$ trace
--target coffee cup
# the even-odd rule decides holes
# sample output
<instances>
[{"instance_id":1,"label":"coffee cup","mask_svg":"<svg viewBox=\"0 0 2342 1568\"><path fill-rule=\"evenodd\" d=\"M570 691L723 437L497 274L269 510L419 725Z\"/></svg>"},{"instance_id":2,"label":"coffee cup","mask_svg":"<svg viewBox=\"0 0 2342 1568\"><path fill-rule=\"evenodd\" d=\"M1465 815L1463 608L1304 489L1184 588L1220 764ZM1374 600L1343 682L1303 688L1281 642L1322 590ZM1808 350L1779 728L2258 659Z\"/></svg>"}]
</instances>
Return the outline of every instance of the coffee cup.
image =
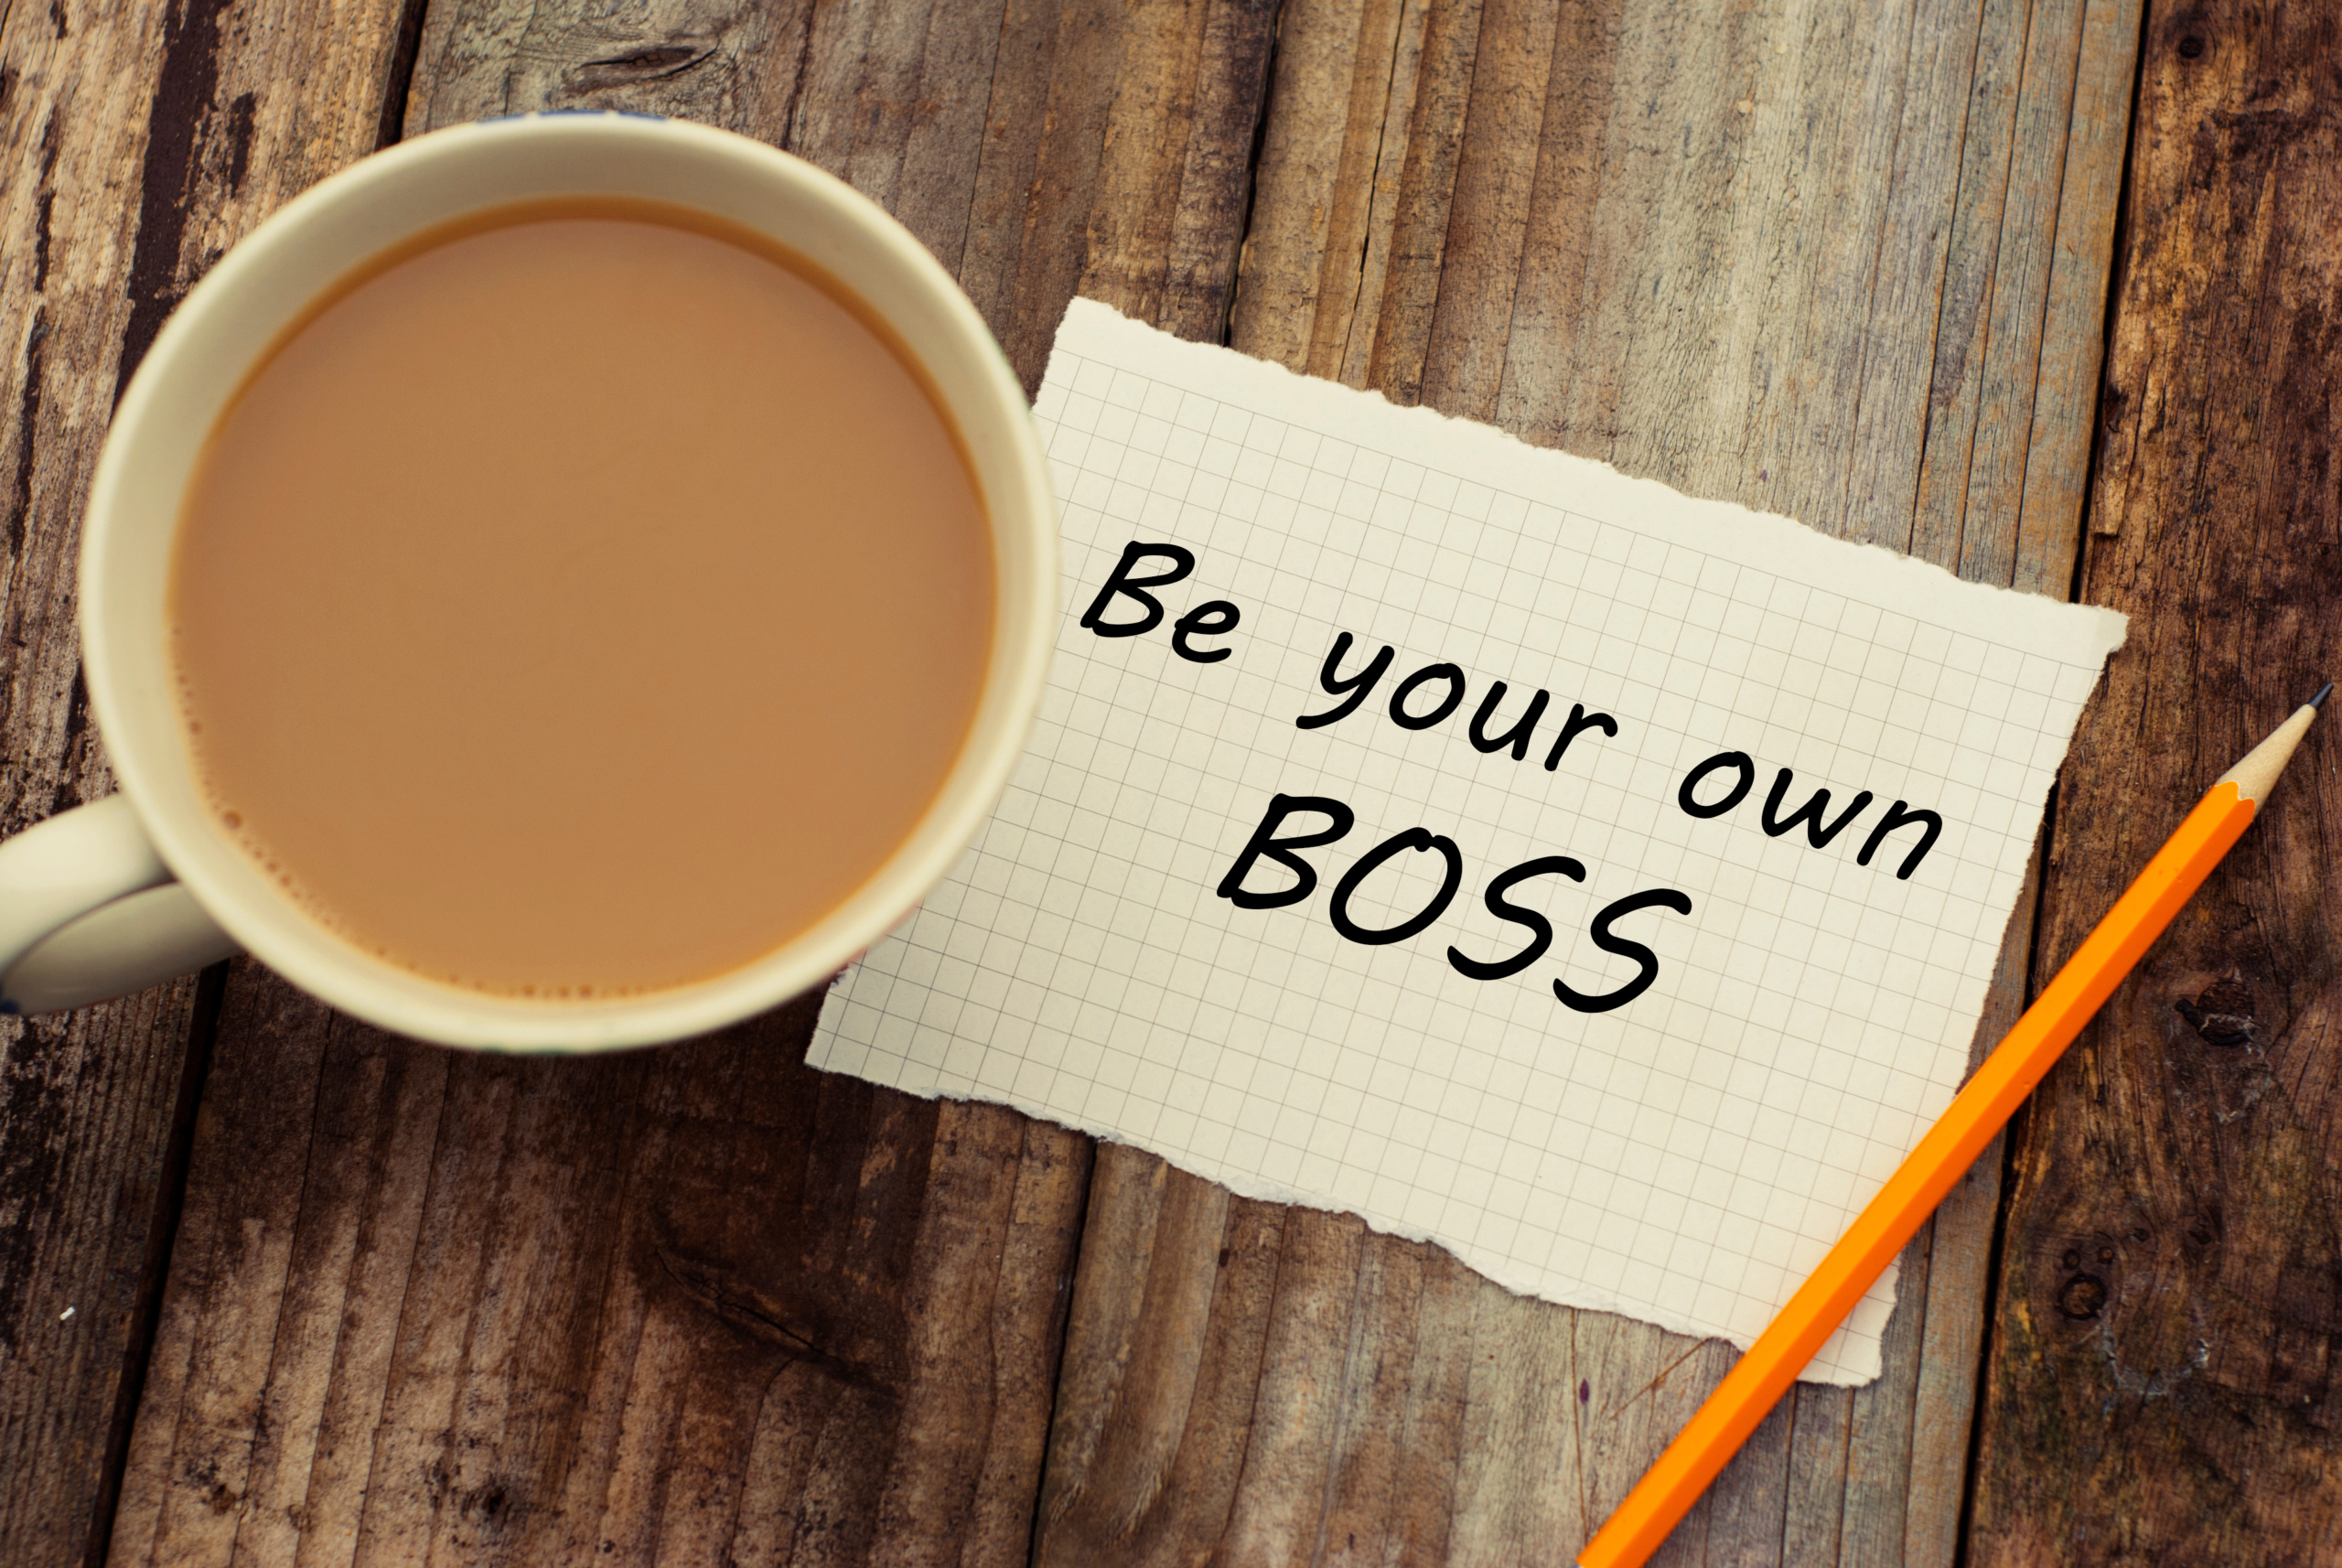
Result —
<instances>
[{"instance_id":1,"label":"coffee cup","mask_svg":"<svg viewBox=\"0 0 2342 1568\"><path fill-rule=\"evenodd\" d=\"M437 132L367 158L308 190L262 224L198 284L164 328L123 396L101 456L84 519L80 610L86 686L120 792L49 820L0 845L0 1006L45 1012L118 995L243 950L322 1001L385 1029L458 1047L574 1052L674 1039L719 1027L818 985L907 915L948 872L991 812L1022 754L1047 673L1059 607L1056 520L1047 468L1018 381L972 304L918 241L866 198L808 164L755 141L703 126L628 113L526 115ZM657 202L754 232L844 285L908 357L954 429L990 530L994 573L989 661L957 757L917 824L850 894L776 949L723 972L658 989L585 996L503 993L435 980L329 929L231 836L199 778L177 709L167 611L173 543L188 486L221 413L306 309L370 262L428 231L500 208L572 197Z\"/></svg>"}]
</instances>

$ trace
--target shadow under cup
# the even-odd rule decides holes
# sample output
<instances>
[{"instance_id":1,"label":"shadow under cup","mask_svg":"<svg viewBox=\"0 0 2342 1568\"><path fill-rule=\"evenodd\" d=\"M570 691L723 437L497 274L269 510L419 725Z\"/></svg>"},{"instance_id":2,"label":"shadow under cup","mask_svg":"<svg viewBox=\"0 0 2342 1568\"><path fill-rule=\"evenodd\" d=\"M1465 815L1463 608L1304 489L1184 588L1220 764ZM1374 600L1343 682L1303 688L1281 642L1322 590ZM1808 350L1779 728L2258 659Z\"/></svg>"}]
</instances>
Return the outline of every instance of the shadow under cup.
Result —
<instances>
[{"instance_id":1,"label":"shadow under cup","mask_svg":"<svg viewBox=\"0 0 2342 1568\"><path fill-rule=\"evenodd\" d=\"M922 245L871 202L810 166L744 137L682 123L613 114L536 115L435 133L355 165L287 206L223 259L167 323L123 399L91 491L82 557L82 631L91 701L124 789L160 858L209 918L266 963L325 1001L387 1029L455 1045L535 1050L589 1050L679 1037L717 1027L820 984L908 912L946 873L987 818L1021 755L1047 671L1059 607L1056 519L1045 466L1022 391L980 316ZM167 617L173 544L183 496L220 413L289 325L354 271L424 232L497 208L570 199L635 199L682 208L752 231L844 284L914 360L959 435L990 526L995 591L988 668L965 742L927 811L869 879L783 946L739 967L666 989L583 1000L512 995L441 983L365 950L320 926L222 827L195 775L179 725Z\"/></svg>"}]
</instances>

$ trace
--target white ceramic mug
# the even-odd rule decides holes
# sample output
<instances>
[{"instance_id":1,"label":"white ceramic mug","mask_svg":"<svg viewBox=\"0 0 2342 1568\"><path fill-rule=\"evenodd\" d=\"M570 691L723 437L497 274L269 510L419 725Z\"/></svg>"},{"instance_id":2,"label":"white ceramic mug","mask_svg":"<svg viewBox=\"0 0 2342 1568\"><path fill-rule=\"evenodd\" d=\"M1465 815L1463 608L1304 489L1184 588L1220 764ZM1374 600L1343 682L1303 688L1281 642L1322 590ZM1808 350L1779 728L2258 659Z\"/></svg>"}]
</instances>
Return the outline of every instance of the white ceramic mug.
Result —
<instances>
[{"instance_id":1,"label":"white ceramic mug","mask_svg":"<svg viewBox=\"0 0 2342 1568\"><path fill-rule=\"evenodd\" d=\"M201 280L159 334L117 408L88 502L81 568L81 628L88 691L121 793L45 822L0 846L0 993L16 1011L46 1011L120 994L244 949L321 1000L390 1030L457 1046L576 1051L677 1038L723 1026L819 984L914 908L974 837L1020 757L1047 675L1059 606L1056 518L1045 461L1019 384L974 306L917 240L867 199L808 164L744 137L681 122L612 113L552 113L449 128L366 159L306 192L263 224ZM940 792L912 833L855 894L793 941L749 965L670 991L594 1002L497 996L435 983L358 950L311 921L221 831L199 793L175 710L164 617L170 548L190 470L222 408L283 328L344 275L410 235L464 215L522 200L580 195L646 198L704 211L759 231L832 273L886 320L921 362L963 435L994 532L997 595L989 671L970 736Z\"/></svg>"}]
</instances>

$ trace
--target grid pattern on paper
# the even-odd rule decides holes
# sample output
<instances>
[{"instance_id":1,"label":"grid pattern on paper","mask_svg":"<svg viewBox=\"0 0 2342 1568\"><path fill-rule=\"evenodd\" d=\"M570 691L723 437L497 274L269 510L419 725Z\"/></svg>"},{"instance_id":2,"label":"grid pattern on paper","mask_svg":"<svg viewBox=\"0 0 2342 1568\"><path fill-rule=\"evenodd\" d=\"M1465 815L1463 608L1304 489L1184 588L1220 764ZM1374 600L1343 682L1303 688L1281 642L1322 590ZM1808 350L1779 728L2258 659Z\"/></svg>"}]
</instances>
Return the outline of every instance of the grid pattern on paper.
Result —
<instances>
[{"instance_id":1,"label":"grid pattern on paper","mask_svg":"<svg viewBox=\"0 0 2342 1568\"><path fill-rule=\"evenodd\" d=\"M1062 504L1068 597L1058 658L1033 743L993 821L942 887L833 987L811 1060L914 1091L988 1098L1141 1145L1239 1190L1358 1211L1378 1227L1431 1237L1509 1287L1748 1342L1955 1091L2050 779L2097 672L1766 575L1542 496L1513 496L1058 349L1036 407ZM1372 948L1342 940L1326 917L1331 887L1372 844L1419 824L1456 842L1466 876L1445 917L1416 939ZM1277 791L1343 800L1358 826L1311 858L1320 883L1304 904L1243 911L1213 892ZM1198 558L1192 578L1157 591L1170 615L1152 635L1104 639L1076 624L1129 541L1177 542ZM1587 940L1592 914L1626 893L1661 886L1688 894L1693 913L1645 912L1619 926L1659 953L1658 983L1625 1008L1587 1015L1560 1006L1550 981L1601 993L1638 972ZM1514 978L1481 983L1450 965L1448 947L1488 960L1516 950L1527 933L1485 912L1480 889L1501 868L1557 852L1584 863L1585 884L1546 875L1511 894L1552 918L1548 955ZM1442 857L1402 853L1362 884L1349 908L1361 925L1394 926L1436 895ZM1860 789L1876 800L1824 849L1757 825L1781 768L1794 771L1785 811L1827 787L1833 821ZM1756 759L1756 785L1726 816L1694 821L1674 803L1686 770L1729 749ZM1333 704L1318 677L1338 631L1354 636L1346 673L1387 642L1393 665L1356 713L1321 729L1293 723ZM1408 731L1388 717L1391 693L1412 671L1441 661L1465 672L1465 701L1441 724ZM1876 1375L1890 1274L1806 1375L1842 1382ZM1943 833L1907 882L1894 875L1917 831L1899 831L1864 867L1855 853L1892 800L1940 812ZM1222 662L1174 658L1168 619L1213 597L1241 607ZM1467 744L1467 730L1500 680L1483 736L1505 735L1540 690L1552 693L1524 758ZM1616 716L1617 736L1584 729L1550 769L1545 760L1574 705ZM1414 689L1410 712L1433 708L1449 682L1434 676Z\"/></svg>"}]
</instances>

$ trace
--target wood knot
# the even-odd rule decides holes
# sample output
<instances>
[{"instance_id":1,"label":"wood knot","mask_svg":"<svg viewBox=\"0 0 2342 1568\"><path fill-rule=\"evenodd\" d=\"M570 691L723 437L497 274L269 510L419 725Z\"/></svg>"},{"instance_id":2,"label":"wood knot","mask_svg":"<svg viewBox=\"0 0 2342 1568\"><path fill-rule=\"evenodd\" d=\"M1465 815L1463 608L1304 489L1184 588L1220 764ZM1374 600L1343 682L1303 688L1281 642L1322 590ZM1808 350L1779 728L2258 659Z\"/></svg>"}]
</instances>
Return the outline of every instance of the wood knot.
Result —
<instances>
[{"instance_id":1,"label":"wood knot","mask_svg":"<svg viewBox=\"0 0 2342 1568\"><path fill-rule=\"evenodd\" d=\"M2205 40L2197 36L2191 35L2182 38L2177 44L2177 51L2184 59L2194 60L2203 56L2206 49Z\"/></svg>"},{"instance_id":2,"label":"wood knot","mask_svg":"<svg viewBox=\"0 0 2342 1568\"><path fill-rule=\"evenodd\" d=\"M2058 1292L2057 1304L2059 1311L2071 1321L2086 1321L2097 1318L2105 1306L2109 1294L2105 1282L2096 1274L2077 1272L2067 1280Z\"/></svg>"},{"instance_id":3,"label":"wood knot","mask_svg":"<svg viewBox=\"0 0 2342 1568\"><path fill-rule=\"evenodd\" d=\"M2228 977L2215 982L2195 998L2181 998L2174 1004L2175 1012L2208 1044L2218 1047L2232 1047L2250 1044L2256 1021L2252 1015L2252 993L2239 977Z\"/></svg>"},{"instance_id":4,"label":"wood knot","mask_svg":"<svg viewBox=\"0 0 2342 1568\"><path fill-rule=\"evenodd\" d=\"M628 73L641 78L670 74L704 57L707 50L679 44L647 47L623 54L586 61L588 67Z\"/></svg>"},{"instance_id":5,"label":"wood knot","mask_svg":"<svg viewBox=\"0 0 2342 1568\"><path fill-rule=\"evenodd\" d=\"M2102 422L2107 429L2113 430L2120 426L2127 393L2120 385L2109 383L2103 390L2100 396L2100 407Z\"/></svg>"},{"instance_id":6,"label":"wood knot","mask_svg":"<svg viewBox=\"0 0 2342 1568\"><path fill-rule=\"evenodd\" d=\"M907 1333L899 1302L892 1299L850 1296L843 1301L824 1299L821 1285L828 1282L781 1272L759 1283L736 1263L656 1242L651 1250L659 1277L695 1307L732 1328L747 1342L803 1364L848 1387L893 1400L901 1380L900 1345Z\"/></svg>"},{"instance_id":7,"label":"wood knot","mask_svg":"<svg viewBox=\"0 0 2342 1568\"><path fill-rule=\"evenodd\" d=\"M572 91L586 91L639 85L642 83L672 80L696 68L716 53L713 45L681 41L663 44L651 44L582 62L569 72Z\"/></svg>"}]
</instances>

